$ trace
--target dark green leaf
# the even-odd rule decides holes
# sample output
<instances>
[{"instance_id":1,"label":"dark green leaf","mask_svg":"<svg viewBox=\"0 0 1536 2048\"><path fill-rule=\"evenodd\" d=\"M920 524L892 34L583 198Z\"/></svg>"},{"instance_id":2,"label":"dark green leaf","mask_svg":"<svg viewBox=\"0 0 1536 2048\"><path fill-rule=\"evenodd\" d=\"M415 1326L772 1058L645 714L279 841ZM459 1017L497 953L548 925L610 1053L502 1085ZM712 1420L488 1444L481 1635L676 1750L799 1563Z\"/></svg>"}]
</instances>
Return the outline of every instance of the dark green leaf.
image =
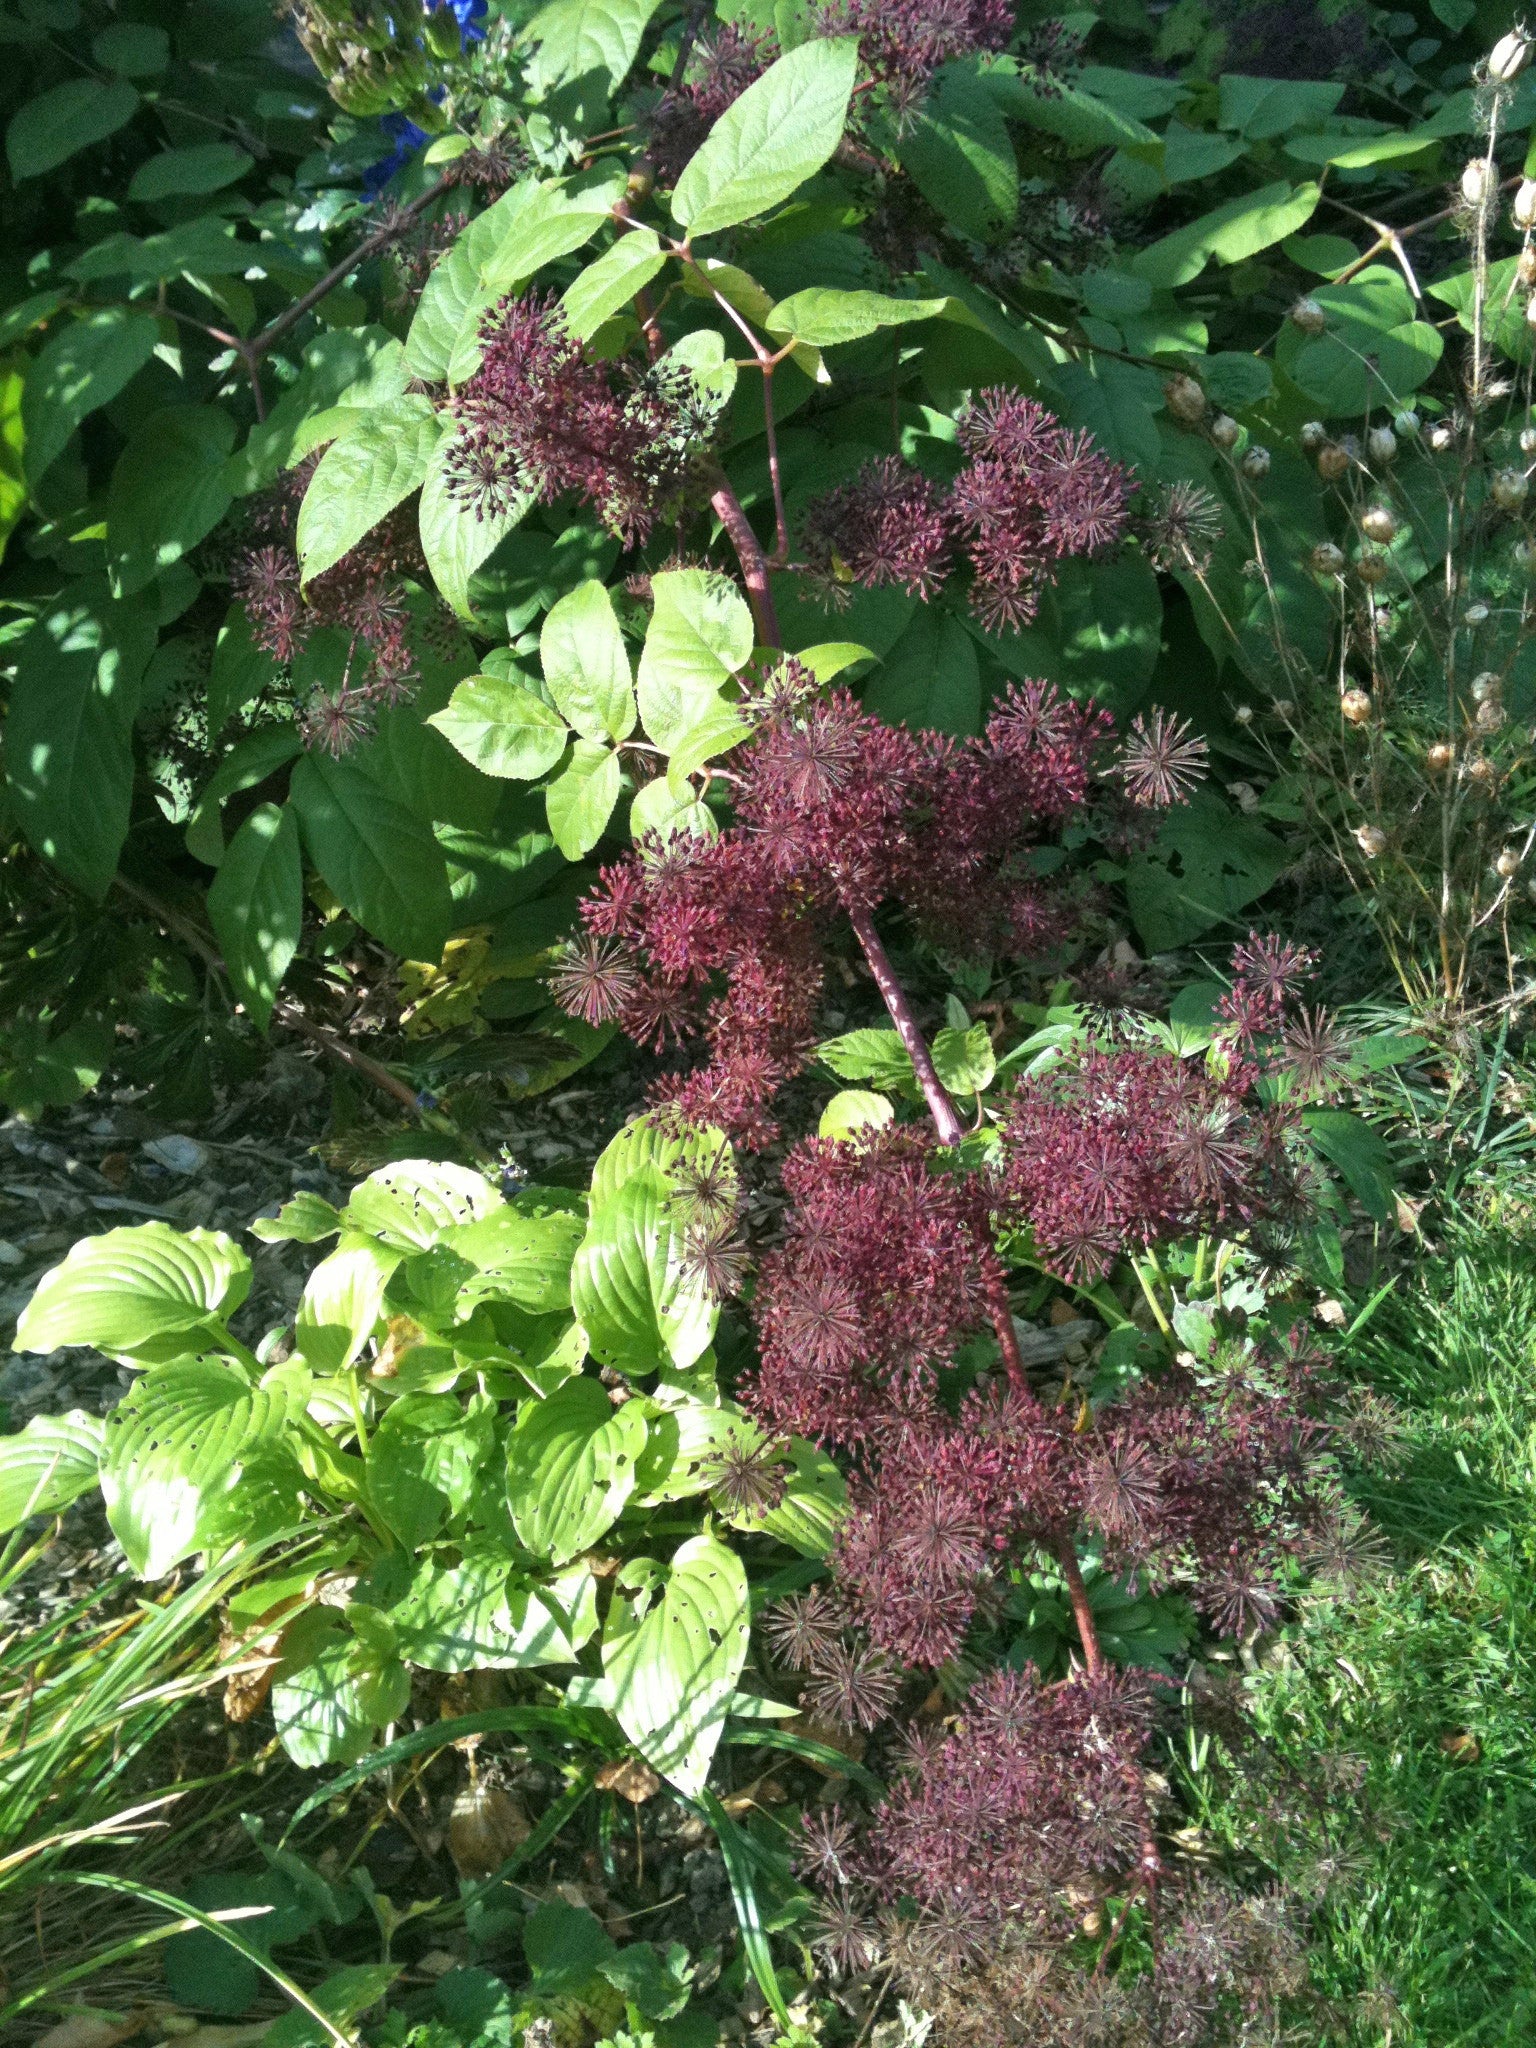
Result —
<instances>
[{"instance_id":1,"label":"dark green leaf","mask_svg":"<svg viewBox=\"0 0 1536 2048\"><path fill-rule=\"evenodd\" d=\"M115 594L122 598L141 589L208 535L223 517L232 499L227 462L235 442L235 425L230 415L212 406L176 406L149 415L135 431L114 468L107 501L107 551Z\"/></svg>"},{"instance_id":2,"label":"dark green leaf","mask_svg":"<svg viewBox=\"0 0 1536 2048\"><path fill-rule=\"evenodd\" d=\"M278 989L302 937L303 877L297 817L291 807L263 804L250 813L228 847L208 893L208 910L234 989L258 1029L266 1030Z\"/></svg>"},{"instance_id":3,"label":"dark green leaf","mask_svg":"<svg viewBox=\"0 0 1536 2048\"><path fill-rule=\"evenodd\" d=\"M427 826L351 762L307 754L294 769L290 792L312 860L333 892L364 928L404 958L437 962L452 927L453 914L444 856Z\"/></svg>"},{"instance_id":4,"label":"dark green leaf","mask_svg":"<svg viewBox=\"0 0 1536 2048\"><path fill-rule=\"evenodd\" d=\"M106 307L65 322L52 333L27 374L22 411L27 476L34 484L64 449L75 429L87 415L110 402L149 359L159 339L159 325L151 315Z\"/></svg>"},{"instance_id":5,"label":"dark green leaf","mask_svg":"<svg viewBox=\"0 0 1536 2048\"><path fill-rule=\"evenodd\" d=\"M137 92L121 78L105 80L87 77L68 80L20 106L7 128L6 145L12 175L18 182L50 171L79 151L110 136L130 120L141 104Z\"/></svg>"}]
</instances>

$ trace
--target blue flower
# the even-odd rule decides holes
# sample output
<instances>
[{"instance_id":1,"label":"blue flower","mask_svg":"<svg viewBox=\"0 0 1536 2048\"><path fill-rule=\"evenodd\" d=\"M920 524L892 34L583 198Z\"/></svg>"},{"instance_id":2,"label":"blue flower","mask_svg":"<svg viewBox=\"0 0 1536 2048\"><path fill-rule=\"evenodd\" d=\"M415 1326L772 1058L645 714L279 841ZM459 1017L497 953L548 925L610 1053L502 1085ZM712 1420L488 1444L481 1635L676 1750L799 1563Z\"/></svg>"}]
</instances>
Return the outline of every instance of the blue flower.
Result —
<instances>
[{"instance_id":1,"label":"blue flower","mask_svg":"<svg viewBox=\"0 0 1536 2048\"><path fill-rule=\"evenodd\" d=\"M370 196L379 193L430 139L426 131L401 113L379 117L379 125L385 139L393 145L388 154L377 161L364 175L363 188ZM483 39L488 0L445 0L467 43ZM441 98L441 87L431 94L434 100Z\"/></svg>"}]
</instances>

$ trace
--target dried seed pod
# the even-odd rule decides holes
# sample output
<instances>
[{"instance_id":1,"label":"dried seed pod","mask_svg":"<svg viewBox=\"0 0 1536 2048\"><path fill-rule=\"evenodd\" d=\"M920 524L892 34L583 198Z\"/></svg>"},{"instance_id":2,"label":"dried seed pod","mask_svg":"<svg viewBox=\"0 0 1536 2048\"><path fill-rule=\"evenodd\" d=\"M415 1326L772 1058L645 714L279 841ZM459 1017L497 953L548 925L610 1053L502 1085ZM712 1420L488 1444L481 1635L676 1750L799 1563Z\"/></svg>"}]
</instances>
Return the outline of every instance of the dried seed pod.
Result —
<instances>
[{"instance_id":1,"label":"dried seed pod","mask_svg":"<svg viewBox=\"0 0 1536 2048\"><path fill-rule=\"evenodd\" d=\"M1395 516L1389 507L1378 504L1367 508L1360 518L1359 525L1367 538L1380 545L1389 545L1398 533L1398 524Z\"/></svg>"},{"instance_id":2,"label":"dried seed pod","mask_svg":"<svg viewBox=\"0 0 1536 2048\"><path fill-rule=\"evenodd\" d=\"M1524 471L1514 468L1506 468L1497 472L1491 481L1490 491L1495 503L1502 509L1508 511L1518 510L1524 503L1529 493L1529 480Z\"/></svg>"},{"instance_id":3,"label":"dried seed pod","mask_svg":"<svg viewBox=\"0 0 1536 2048\"><path fill-rule=\"evenodd\" d=\"M1463 199L1469 207L1481 208L1487 200L1493 181L1488 163L1483 159L1471 159L1465 165L1461 174L1460 187Z\"/></svg>"},{"instance_id":4,"label":"dried seed pod","mask_svg":"<svg viewBox=\"0 0 1536 2048\"><path fill-rule=\"evenodd\" d=\"M1523 538L1514 545L1512 556L1515 563L1527 575L1536 569L1536 546L1527 538Z\"/></svg>"},{"instance_id":5,"label":"dried seed pod","mask_svg":"<svg viewBox=\"0 0 1536 2048\"><path fill-rule=\"evenodd\" d=\"M1531 60L1532 46L1523 29L1517 26L1496 43L1487 60L1487 76L1495 84L1509 84L1519 77Z\"/></svg>"},{"instance_id":6,"label":"dried seed pod","mask_svg":"<svg viewBox=\"0 0 1536 2048\"><path fill-rule=\"evenodd\" d=\"M1485 790L1489 789L1497 782L1497 771L1492 761L1484 755L1477 755L1466 764L1464 771L1466 778L1475 785Z\"/></svg>"},{"instance_id":7,"label":"dried seed pod","mask_svg":"<svg viewBox=\"0 0 1536 2048\"><path fill-rule=\"evenodd\" d=\"M1474 678L1470 686L1470 693L1474 702L1478 704L1498 698L1501 693L1502 683L1499 674L1493 671L1483 671Z\"/></svg>"},{"instance_id":8,"label":"dried seed pod","mask_svg":"<svg viewBox=\"0 0 1536 2048\"><path fill-rule=\"evenodd\" d=\"M1400 439L1409 440L1416 438L1420 432L1422 422L1419 414L1415 410L1405 408L1394 414L1393 423L1394 430Z\"/></svg>"},{"instance_id":9,"label":"dried seed pod","mask_svg":"<svg viewBox=\"0 0 1536 2048\"><path fill-rule=\"evenodd\" d=\"M1528 425L1520 431L1519 446L1522 453L1528 457L1536 455L1536 426Z\"/></svg>"},{"instance_id":10,"label":"dried seed pod","mask_svg":"<svg viewBox=\"0 0 1536 2048\"><path fill-rule=\"evenodd\" d=\"M1217 415L1210 423L1208 430L1211 440L1220 448L1228 450L1235 446L1240 436L1240 429L1236 420L1229 415L1223 413Z\"/></svg>"},{"instance_id":11,"label":"dried seed pod","mask_svg":"<svg viewBox=\"0 0 1536 2048\"><path fill-rule=\"evenodd\" d=\"M1271 455L1269 449L1260 445L1252 445L1245 452L1241 458L1239 466L1245 477L1252 481L1258 481L1267 476L1271 465Z\"/></svg>"},{"instance_id":12,"label":"dried seed pod","mask_svg":"<svg viewBox=\"0 0 1536 2048\"><path fill-rule=\"evenodd\" d=\"M1512 879L1519 871L1521 864L1521 857L1519 851L1512 847L1504 847L1494 864L1496 873L1504 880Z\"/></svg>"},{"instance_id":13,"label":"dried seed pod","mask_svg":"<svg viewBox=\"0 0 1536 2048\"><path fill-rule=\"evenodd\" d=\"M1367 722L1371 716L1372 702L1369 694L1361 688L1354 687L1341 692L1340 703L1341 713L1347 722L1358 725Z\"/></svg>"},{"instance_id":14,"label":"dried seed pod","mask_svg":"<svg viewBox=\"0 0 1536 2048\"><path fill-rule=\"evenodd\" d=\"M448 1847L459 1875L473 1881L491 1875L526 1841L533 1830L521 1803L513 1794L499 1786L478 1777L462 1788L454 1800L448 1827Z\"/></svg>"},{"instance_id":15,"label":"dried seed pod","mask_svg":"<svg viewBox=\"0 0 1536 2048\"><path fill-rule=\"evenodd\" d=\"M1373 549L1362 553L1355 562L1355 572L1361 582L1371 588L1385 581L1391 569L1390 557Z\"/></svg>"},{"instance_id":16,"label":"dried seed pod","mask_svg":"<svg viewBox=\"0 0 1536 2048\"><path fill-rule=\"evenodd\" d=\"M1295 714L1295 706L1291 699L1277 698L1272 701L1272 709L1275 715L1283 720L1291 720Z\"/></svg>"},{"instance_id":17,"label":"dried seed pod","mask_svg":"<svg viewBox=\"0 0 1536 2048\"><path fill-rule=\"evenodd\" d=\"M1207 409L1206 397L1199 384L1187 375L1177 374L1167 380L1163 386L1164 398L1169 410L1175 417L1188 424L1197 424L1204 420Z\"/></svg>"},{"instance_id":18,"label":"dried seed pod","mask_svg":"<svg viewBox=\"0 0 1536 2048\"><path fill-rule=\"evenodd\" d=\"M1310 566L1317 575L1334 576L1342 574L1347 565L1347 559L1342 549L1331 542L1322 542L1312 549L1309 559Z\"/></svg>"},{"instance_id":19,"label":"dried seed pod","mask_svg":"<svg viewBox=\"0 0 1536 2048\"><path fill-rule=\"evenodd\" d=\"M1455 763L1455 747L1448 741L1438 741L1429 748L1426 755L1426 767L1433 773L1439 774L1448 771Z\"/></svg>"},{"instance_id":20,"label":"dried seed pod","mask_svg":"<svg viewBox=\"0 0 1536 2048\"><path fill-rule=\"evenodd\" d=\"M1315 456L1327 442L1329 438L1328 431L1323 422L1314 420L1304 424L1299 431L1298 442L1304 454Z\"/></svg>"},{"instance_id":21,"label":"dried seed pod","mask_svg":"<svg viewBox=\"0 0 1536 2048\"><path fill-rule=\"evenodd\" d=\"M1343 477L1351 466L1348 453L1339 443L1329 441L1318 451L1317 464L1320 475L1327 481L1335 481Z\"/></svg>"},{"instance_id":22,"label":"dried seed pod","mask_svg":"<svg viewBox=\"0 0 1536 2048\"><path fill-rule=\"evenodd\" d=\"M1536 248L1527 246L1522 248L1516 260L1516 278L1519 283L1528 288L1536 283ZM1528 311L1527 318L1531 317Z\"/></svg>"},{"instance_id":23,"label":"dried seed pod","mask_svg":"<svg viewBox=\"0 0 1536 2048\"><path fill-rule=\"evenodd\" d=\"M1396 456L1398 445L1397 436L1389 426L1378 426L1370 430L1367 437L1367 449L1372 461L1383 464L1391 462Z\"/></svg>"},{"instance_id":24,"label":"dried seed pod","mask_svg":"<svg viewBox=\"0 0 1536 2048\"><path fill-rule=\"evenodd\" d=\"M1447 422L1437 422L1429 431L1428 439L1431 450L1436 453L1444 453L1454 447L1456 438L1454 427Z\"/></svg>"},{"instance_id":25,"label":"dried seed pod","mask_svg":"<svg viewBox=\"0 0 1536 2048\"><path fill-rule=\"evenodd\" d=\"M1506 723L1508 715L1501 701L1496 698L1490 698L1476 706L1475 723L1478 730L1484 733L1496 732Z\"/></svg>"},{"instance_id":26,"label":"dried seed pod","mask_svg":"<svg viewBox=\"0 0 1536 2048\"><path fill-rule=\"evenodd\" d=\"M1246 704L1240 704L1235 709L1233 715L1235 723L1241 727L1246 727L1252 724L1254 717L1253 706Z\"/></svg>"},{"instance_id":27,"label":"dried seed pod","mask_svg":"<svg viewBox=\"0 0 1536 2048\"><path fill-rule=\"evenodd\" d=\"M1326 326L1326 314L1324 308L1315 298L1305 295L1294 303L1289 312L1289 319L1307 335L1319 335Z\"/></svg>"},{"instance_id":28,"label":"dried seed pod","mask_svg":"<svg viewBox=\"0 0 1536 2048\"><path fill-rule=\"evenodd\" d=\"M1385 848L1387 843L1386 835L1379 827L1367 824L1356 828L1354 836L1363 854L1369 859L1377 858Z\"/></svg>"}]
</instances>

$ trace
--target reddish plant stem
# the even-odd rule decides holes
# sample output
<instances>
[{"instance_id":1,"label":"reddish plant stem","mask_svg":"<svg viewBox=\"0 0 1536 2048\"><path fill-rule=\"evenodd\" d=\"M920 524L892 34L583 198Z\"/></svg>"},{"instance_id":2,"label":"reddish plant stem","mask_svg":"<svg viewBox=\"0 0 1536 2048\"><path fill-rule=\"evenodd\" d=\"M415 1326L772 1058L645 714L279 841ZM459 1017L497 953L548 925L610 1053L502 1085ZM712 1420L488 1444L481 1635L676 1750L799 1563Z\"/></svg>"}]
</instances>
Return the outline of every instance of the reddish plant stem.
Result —
<instances>
[{"instance_id":1,"label":"reddish plant stem","mask_svg":"<svg viewBox=\"0 0 1536 2048\"><path fill-rule=\"evenodd\" d=\"M1087 1671L1091 1676L1101 1668L1102 1656L1090 1600L1073 1544L1068 1536L1057 1539L1055 1553L1063 1575L1082 1645Z\"/></svg>"},{"instance_id":2,"label":"reddish plant stem","mask_svg":"<svg viewBox=\"0 0 1536 2048\"><path fill-rule=\"evenodd\" d=\"M775 513L775 539L773 563L781 567L789 558L789 537L776 427L773 380L777 360L771 357L760 361L763 384L763 399L766 446Z\"/></svg>"},{"instance_id":3,"label":"reddish plant stem","mask_svg":"<svg viewBox=\"0 0 1536 2048\"><path fill-rule=\"evenodd\" d=\"M782 638L770 587L768 561L747 516L723 471L717 471L710 502L737 555L753 616L756 634L761 645L776 649L782 648Z\"/></svg>"},{"instance_id":4,"label":"reddish plant stem","mask_svg":"<svg viewBox=\"0 0 1536 2048\"><path fill-rule=\"evenodd\" d=\"M919 1085L942 1144L956 1147L964 1140L965 1128L954 1103L937 1074L930 1051L867 908L848 907L847 914L900 1039L913 1064Z\"/></svg>"}]
</instances>

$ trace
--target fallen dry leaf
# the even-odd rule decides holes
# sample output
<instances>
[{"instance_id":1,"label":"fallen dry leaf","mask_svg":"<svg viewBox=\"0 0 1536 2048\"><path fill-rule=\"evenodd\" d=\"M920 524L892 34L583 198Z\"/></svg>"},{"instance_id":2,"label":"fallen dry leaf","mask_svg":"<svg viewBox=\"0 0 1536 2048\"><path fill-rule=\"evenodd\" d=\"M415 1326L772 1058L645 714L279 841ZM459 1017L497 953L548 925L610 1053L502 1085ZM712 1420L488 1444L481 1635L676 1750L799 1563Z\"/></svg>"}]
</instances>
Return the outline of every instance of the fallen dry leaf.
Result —
<instances>
[{"instance_id":1,"label":"fallen dry leaf","mask_svg":"<svg viewBox=\"0 0 1536 2048\"><path fill-rule=\"evenodd\" d=\"M607 1763L597 1773L595 1785L598 1790L611 1791L636 1806L644 1804L661 1790L661 1780L657 1773L640 1758L632 1757Z\"/></svg>"}]
</instances>

